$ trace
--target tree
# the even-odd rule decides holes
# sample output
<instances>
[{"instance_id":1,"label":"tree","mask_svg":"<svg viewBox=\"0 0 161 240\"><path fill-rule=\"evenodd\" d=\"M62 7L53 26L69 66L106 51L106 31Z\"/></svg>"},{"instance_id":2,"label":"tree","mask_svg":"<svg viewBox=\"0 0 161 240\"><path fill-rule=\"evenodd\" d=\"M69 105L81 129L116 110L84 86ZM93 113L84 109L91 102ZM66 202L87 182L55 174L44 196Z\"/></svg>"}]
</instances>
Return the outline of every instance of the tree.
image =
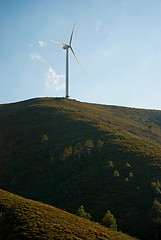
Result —
<instances>
[{"instance_id":1,"label":"tree","mask_svg":"<svg viewBox=\"0 0 161 240\"><path fill-rule=\"evenodd\" d=\"M127 176L125 179L126 182L129 182L129 180Z\"/></svg>"},{"instance_id":2,"label":"tree","mask_svg":"<svg viewBox=\"0 0 161 240\"><path fill-rule=\"evenodd\" d=\"M129 174L129 177L133 177L133 173L131 171Z\"/></svg>"},{"instance_id":3,"label":"tree","mask_svg":"<svg viewBox=\"0 0 161 240\"><path fill-rule=\"evenodd\" d=\"M127 167L129 167L130 169L131 166L127 161L126 166Z\"/></svg>"},{"instance_id":4,"label":"tree","mask_svg":"<svg viewBox=\"0 0 161 240\"><path fill-rule=\"evenodd\" d=\"M114 177L119 177L120 175L118 171L116 169L114 172Z\"/></svg>"},{"instance_id":5,"label":"tree","mask_svg":"<svg viewBox=\"0 0 161 240\"><path fill-rule=\"evenodd\" d=\"M80 144L82 143L77 143L77 144L74 148L74 154L78 154L79 159L81 155L81 152L83 149L82 145Z\"/></svg>"},{"instance_id":6,"label":"tree","mask_svg":"<svg viewBox=\"0 0 161 240\"><path fill-rule=\"evenodd\" d=\"M161 204L156 200L155 199L151 210L151 212L152 220L154 225L156 236L156 240L157 240L161 239Z\"/></svg>"},{"instance_id":7,"label":"tree","mask_svg":"<svg viewBox=\"0 0 161 240\"><path fill-rule=\"evenodd\" d=\"M87 140L85 143L85 147L88 151L89 148L89 150L94 147L94 145L92 141L93 140Z\"/></svg>"},{"instance_id":8,"label":"tree","mask_svg":"<svg viewBox=\"0 0 161 240\"><path fill-rule=\"evenodd\" d=\"M70 156L72 155L73 149L72 151L72 146L68 146L70 147L65 147L63 155L62 160L64 160Z\"/></svg>"},{"instance_id":9,"label":"tree","mask_svg":"<svg viewBox=\"0 0 161 240\"><path fill-rule=\"evenodd\" d=\"M91 219L91 217L90 213L85 212L83 205L82 205L78 208L77 213L77 215L84 218Z\"/></svg>"},{"instance_id":10,"label":"tree","mask_svg":"<svg viewBox=\"0 0 161 240\"><path fill-rule=\"evenodd\" d=\"M85 149L87 153L89 156L90 159L91 151L91 150L94 146L93 142L91 141L93 140L87 140L85 143Z\"/></svg>"},{"instance_id":11,"label":"tree","mask_svg":"<svg viewBox=\"0 0 161 240\"><path fill-rule=\"evenodd\" d=\"M103 145L103 141L99 140L98 139L97 146L97 147L100 152L100 148L101 149Z\"/></svg>"},{"instance_id":12,"label":"tree","mask_svg":"<svg viewBox=\"0 0 161 240\"><path fill-rule=\"evenodd\" d=\"M160 184L159 180L158 180L154 182L151 182L151 188L155 190L154 191L157 195L161 195L161 182Z\"/></svg>"},{"instance_id":13,"label":"tree","mask_svg":"<svg viewBox=\"0 0 161 240\"><path fill-rule=\"evenodd\" d=\"M107 227L112 229L113 230L117 231L117 227L116 220L112 214L111 214L110 210L107 210L107 211L103 219L102 220L103 225Z\"/></svg>"},{"instance_id":14,"label":"tree","mask_svg":"<svg viewBox=\"0 0 161 240\"><path fill-rule=\"evenodd\" d=\"M48 141L48 137L45 133L42 138L42 141L43 143Z\"/></svg>"},{"instance_id":15,"label":"tree","mask_svg":"<svg viewBox=\"0 0 161 240\"><path fill-rule=\"evenodd\" d=\"M109 161L109 167L114 167L114 165L112 161Z\"/></svg>"},{"instance_id":16,"label":"tree","mask_svg":"<svg viewBox=\"0 0 161 240\"><path fill-rule=\"evenodd\" d=\"M103 145L103 141L99 140L98 141L96 147L98 154L98 159L100 159L101 154L100 153Z\"/></svg>"}]
</instances>

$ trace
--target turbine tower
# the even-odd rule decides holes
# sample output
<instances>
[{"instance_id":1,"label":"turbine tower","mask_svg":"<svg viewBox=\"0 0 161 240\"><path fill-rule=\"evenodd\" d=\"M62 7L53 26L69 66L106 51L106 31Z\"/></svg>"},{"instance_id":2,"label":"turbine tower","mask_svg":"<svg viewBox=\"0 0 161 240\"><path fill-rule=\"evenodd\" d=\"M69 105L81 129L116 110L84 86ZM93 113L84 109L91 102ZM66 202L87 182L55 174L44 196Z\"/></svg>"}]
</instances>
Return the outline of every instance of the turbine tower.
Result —
<instances>
[{"instance_id":1,"label":"turbine tower","mask_svg":"<svg viewBox=\"0 0 161 240\"><path fill-rule=\"evenodd\" d=\"M63 49L66 50L66 98L69 98L69 49L71 50L76 59L80 65L83 71L85 72L76 55L71 45L73 37L73 35L75 27L75 22L73 28L70 39L69 44L67 44L51 40L53 42L58 44L63 45Z\"/></svg>"}]
</instances>

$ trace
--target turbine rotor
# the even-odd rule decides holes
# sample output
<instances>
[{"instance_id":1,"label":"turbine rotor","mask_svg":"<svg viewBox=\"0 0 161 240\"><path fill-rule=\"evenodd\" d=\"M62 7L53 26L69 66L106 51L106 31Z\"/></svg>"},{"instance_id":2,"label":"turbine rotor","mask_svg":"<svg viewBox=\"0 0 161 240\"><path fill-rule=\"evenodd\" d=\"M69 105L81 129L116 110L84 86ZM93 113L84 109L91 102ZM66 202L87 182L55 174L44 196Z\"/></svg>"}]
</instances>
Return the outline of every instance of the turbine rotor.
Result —
<instances>
[{"instance_id":1,"label":"turbine rotor","mask_svg":"<svg viewBox=\"0 0 161 240\"><path fill-rule=\"evenodd\" d=\"M72 52L74 56L84 72L85 74L85 72L76 55L71 45L73 37L74 30L75 28L75 24L76 24L75 22L73 28L70 39L69 44L59 42L51 40L49 40L60 45L62 45L64 50L66 50L66 98L70 97L69 96L69 71L68 72L69 64L69 49L68 51L69 47Z\"/></svg>"}]
</instances>

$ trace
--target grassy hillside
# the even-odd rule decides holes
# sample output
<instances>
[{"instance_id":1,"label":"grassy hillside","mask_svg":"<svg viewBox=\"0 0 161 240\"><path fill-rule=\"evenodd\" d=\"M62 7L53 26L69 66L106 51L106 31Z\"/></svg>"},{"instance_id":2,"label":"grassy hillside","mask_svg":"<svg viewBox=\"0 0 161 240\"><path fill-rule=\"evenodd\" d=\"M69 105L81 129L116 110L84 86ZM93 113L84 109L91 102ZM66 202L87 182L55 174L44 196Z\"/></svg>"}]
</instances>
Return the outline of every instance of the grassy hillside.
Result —
<instances>
[{"instance_id":1,"label":"grassy hillside","mask_svg":"<svg viewBox=\"0 0 161 240\"><path fill-rule=\"evenodd\" d=\"M132 235L143 239L150 240L154 239L153 227L150 214L151 209L154 199L161 197L158 189L151 187L152 183L161 182L161 111L147 110L83 103L73 100L69 100L61 98L44 98L40 99L35 99L13 104L0 105L0 185L3 189L11 191L25 197L51 204L59 208L75 213L79 206L83 205L92 216L92 220L101 221L108 208L113 213L117 220L119 229Z\"/></svg>"},{"instance_id":2,"label":"grassy hillside","mask_svg":"<svg viewBox=\"0 0 161 240\"><path fill-rule=\"evenodd\" d=\"M135 238L133 238L121 233L110 230L102 226L97 223L92 222L88 220L74 215L58 209L49 205L44 204L31 200L26 199L2 190L0 190L0 240L21 240L19 239L27 240L31 239L33 240L37 239L43 240L52 239L59 240L57 239L66 240L87 239L91 240L97 239L104 240L102 239L116 240L114 239L123 240L131 240Z\"/></svg>"}]
</instances>

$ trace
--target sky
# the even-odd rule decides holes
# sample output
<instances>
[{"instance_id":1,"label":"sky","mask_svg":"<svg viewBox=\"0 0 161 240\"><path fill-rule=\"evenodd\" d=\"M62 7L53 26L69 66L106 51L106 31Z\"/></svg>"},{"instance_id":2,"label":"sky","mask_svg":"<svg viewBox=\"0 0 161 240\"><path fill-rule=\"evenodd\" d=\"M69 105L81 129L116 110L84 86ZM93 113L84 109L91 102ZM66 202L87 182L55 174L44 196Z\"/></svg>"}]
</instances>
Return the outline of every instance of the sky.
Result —
<instances>
[{"instance_id":1,"label":"sky","mask_svg":"<svg viewBox=\"0 0 161 240\"><path fill-rule=\"evenodd\" d=\"M69 94L71 99L75 99L79 101L110 105L161 110L161 0L49 0L0 0L0 104L16 102L32 98L41 97L65 97L66 51L59 45L50 41L53 40L69 44L70 38L74 23L76 23L72 44L73 49L86 73L84 73L72 53L70 51Z\"/></svg>"}]
</instances>

